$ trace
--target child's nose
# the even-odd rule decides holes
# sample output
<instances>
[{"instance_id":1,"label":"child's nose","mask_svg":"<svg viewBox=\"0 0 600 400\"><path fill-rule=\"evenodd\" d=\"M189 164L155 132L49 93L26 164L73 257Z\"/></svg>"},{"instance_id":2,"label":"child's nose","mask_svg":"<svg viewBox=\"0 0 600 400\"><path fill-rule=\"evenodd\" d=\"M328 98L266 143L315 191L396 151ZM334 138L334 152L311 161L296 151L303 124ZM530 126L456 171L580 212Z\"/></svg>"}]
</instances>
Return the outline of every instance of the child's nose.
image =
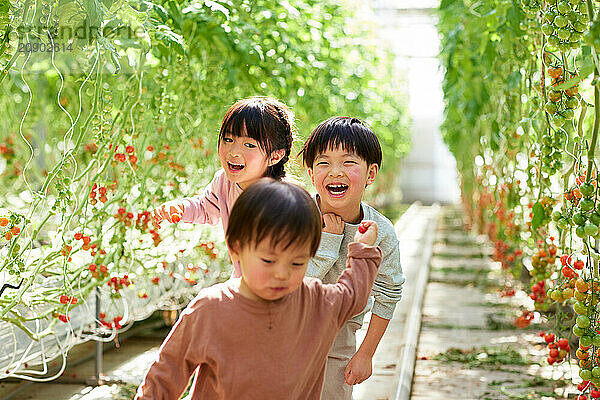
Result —
<instances>
[{"instance_id":1,"label":"child's nose","mask_svg":"<svg viewBox=\"0 0 600 400\"><path fill-rule=\"evenodd\" d=\"M275 268L274 275L276 279L283 280L287 280L289 277L289 268L283 265L279 266L280 267Z\"/></svg>"},{"instance_id":2,"label":"child's nose","mask_svg":"<svg viewBox=\"0 0 600 400\"><path fill-rule=\"evenodd\" d=\"M335 165L334 165L330 168L329 173L329 175L334 176L338 176L342 175L342 169Z\"/></svg>"},{"instance_id":3,"label":"child's nose","mask_svg":"<svg viewBox=\"0 0 600 400\"><path fill-rule=\"evenodd\" d=\"M232 155L232 157L241 155L241 147L239 144L235 143L233 143L230 147L228 152L231 157Z\"/></svg>"}]
</instances>

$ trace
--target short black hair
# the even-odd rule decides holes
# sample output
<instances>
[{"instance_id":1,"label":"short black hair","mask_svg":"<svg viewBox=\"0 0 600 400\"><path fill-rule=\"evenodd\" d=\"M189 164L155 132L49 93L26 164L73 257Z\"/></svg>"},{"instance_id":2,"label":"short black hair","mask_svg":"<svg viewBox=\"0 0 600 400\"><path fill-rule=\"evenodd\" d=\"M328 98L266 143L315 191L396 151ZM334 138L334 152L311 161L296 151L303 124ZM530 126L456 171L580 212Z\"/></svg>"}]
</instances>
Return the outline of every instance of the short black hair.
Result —
<instances>
[{"instance_id":1,"label":"short black hair","mask_svg":"<svg viewBox=\"0 0 600 400\"><path fill-rule=\"evenodd\" d=\"M294 115L291 109L277 99L270 97L254 96L237 101L229 108L223 119L219 134L219 145L227 134L234 136L241 136L245 133L250 137L256 140L268 156L275 150L285 149L285 153L281 160L274 165L268 167L265 175L279 180L286 176L286 172L284 167L289 158L293 141L293 135L295 131Z\"/></svg>"},{"instance_id":2,"label":"short black hair","mask_svg":"<svg viewBox=\"0 0 600 400\"><path fill-rule=\"evenodd\" d=\"M304 166L312 168L315 158L319 155L330 149L334 149L340 147L345 151L354 153L367 162L367 165L376 164L381 168L382 158L382 150L378 139L369 126L358 118L337 116L328 119L320 123L309 136L299 154L302 154Z\"/></svg>"},{"instance_id":3,"label":"short black hair","mask_svg":"<svg viewBox=\"0 0 600 400\"><path fill-rule=\"evenodd\" d=\"M273 244L281 244L286 248L294 244L309 243L312 258L315 255L321 239L322 219L315 202L306 190L294 184L275 180L271 178L261 178L244 190L235 202L231 212L226 233L226 240L229 246L250 244L255 247L265 239L270 239Z\"/></svg>"}]
</instances>

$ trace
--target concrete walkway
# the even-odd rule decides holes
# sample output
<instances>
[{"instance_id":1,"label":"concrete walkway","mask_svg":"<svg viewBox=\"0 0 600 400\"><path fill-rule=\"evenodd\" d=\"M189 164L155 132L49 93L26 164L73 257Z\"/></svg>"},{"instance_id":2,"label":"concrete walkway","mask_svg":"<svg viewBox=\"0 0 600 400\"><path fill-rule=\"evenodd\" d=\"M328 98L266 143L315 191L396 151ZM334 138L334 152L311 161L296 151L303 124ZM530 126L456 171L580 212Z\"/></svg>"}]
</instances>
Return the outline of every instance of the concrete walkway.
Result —
<instances>
[{"instance_id":1,"label":"concrete walkway","mask_svg":"<svg viewBox=\"0 0 600 400\"><path fill-rule=\"evenodd\" d=\"M517 329L514 325L514 319L525 309L532 310L532 302L523 289L516 285L516 296L501 296L507 284L513 284L514 280L506 278L499 265L489 259L492 249L484 237L478 237L465 232L462 221L462 213L457 209L446 207L441 215L430 265L430 273L422 313L422 322L411 394L411 400L460 399L525 399L548 400L558 398L572 398L576 390L571 380L578 381L576 364L567 362L550 367L545 361L548 350L537 335L538 330L547 330L552 322L541 320L538 314L533 325L524 329Z\"/></svg>"},{"instance_id":2,"label":"concrete walkway","mask_svg":"<svg viewBox=\"0 0 600 400\"><path fill-rule=\"evenodd\" d=\"M397 305L394 315L382 340L374 356L374 369L373 376L364 382L354 387L354 400L376 400L395 399L399 379L402 368L401 362L405 350L417 343L407 343L407 330L411 329L407 319L410 314L414 302L420 294L416 285L420 271L427 265L428 261L432 236L437 222L438 206L424 206L412 205L395 225L401 248L401 261L406 280L403 290L403 298ZM359 345L364 337L369 321L366 317L363 328L357 332L357 344Z\"/></svg>"}]
</instances>

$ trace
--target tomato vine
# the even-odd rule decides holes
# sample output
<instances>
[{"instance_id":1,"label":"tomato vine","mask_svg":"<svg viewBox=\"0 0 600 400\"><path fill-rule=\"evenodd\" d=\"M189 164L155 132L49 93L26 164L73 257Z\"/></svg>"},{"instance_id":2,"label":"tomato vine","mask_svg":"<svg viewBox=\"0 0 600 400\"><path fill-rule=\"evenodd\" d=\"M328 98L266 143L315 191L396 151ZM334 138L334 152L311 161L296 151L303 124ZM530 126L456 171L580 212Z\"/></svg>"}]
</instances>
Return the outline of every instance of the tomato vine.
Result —
<instances>
[{"instance_id":1,"label":"tomato vine","mask_svg":"<svg viewBox=\"0 0 600 400\"><path fill-rule=\"evenodd\" d=\"M534 309L545 320L553 323L553 331L540 334L549 348L548 364L564 362L569 349L579 364L579 375L585 382L579 387L581 400L598 397L600 384L600 316L596 310L600 293L598 265L599 226L597 149L600 108L598 44L599 3L591 0L524 0L517 2L498 0L477 1L443 0L440 5L441 57L445 69L444 88L446 103L446 118L443 125L444 139L455 156L461 179L462 198L470 226L488 234L495 244L495 258L506 269L507 291L519 286L530 292L532 310L522 311L529 316ZM518 316L515 323L520 327L528 326L533 319Z\"/></svg>"}]
</instances>

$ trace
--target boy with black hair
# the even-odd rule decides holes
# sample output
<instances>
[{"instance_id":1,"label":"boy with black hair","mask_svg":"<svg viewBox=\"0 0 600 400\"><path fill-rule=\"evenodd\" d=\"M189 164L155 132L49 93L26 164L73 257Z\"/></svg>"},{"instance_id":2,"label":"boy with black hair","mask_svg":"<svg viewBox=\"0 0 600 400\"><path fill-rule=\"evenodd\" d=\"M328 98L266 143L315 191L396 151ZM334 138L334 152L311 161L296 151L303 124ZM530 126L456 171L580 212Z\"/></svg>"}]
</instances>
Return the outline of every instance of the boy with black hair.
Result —
<instances>
[{"instance_id":1,"label":"boy with black hair","mask_svg":"<svg viewBox=\"0 0 600 400\"><path fill-rule=\"evenodd\" d=\"M405 280L400 263L399 243L392 223L373 208L362 201L365 188L375 181L382 159L381 147L377 138L371 129L359 119L347 117L332 117L323 122L313 131L301 150L304 164L317 193L315 198L323 217L324 223L319 249L308 265L307 275L319 278L325 283L335 283L345 269L348 253L348 245L362 220L374 220L378 225L378 234L376 242L383 252L383 258L372 291L373 303L369 305L372 315L365 338L357 352L355 332L362 326L364 311L347 322L338 335L329 353L323 389L323 400L343 399L348 400L352 399L352 386L366 380L372 373L372 358L394 312L396 303L401 299L403 284Z\"/></svg>"}]
</instances>

